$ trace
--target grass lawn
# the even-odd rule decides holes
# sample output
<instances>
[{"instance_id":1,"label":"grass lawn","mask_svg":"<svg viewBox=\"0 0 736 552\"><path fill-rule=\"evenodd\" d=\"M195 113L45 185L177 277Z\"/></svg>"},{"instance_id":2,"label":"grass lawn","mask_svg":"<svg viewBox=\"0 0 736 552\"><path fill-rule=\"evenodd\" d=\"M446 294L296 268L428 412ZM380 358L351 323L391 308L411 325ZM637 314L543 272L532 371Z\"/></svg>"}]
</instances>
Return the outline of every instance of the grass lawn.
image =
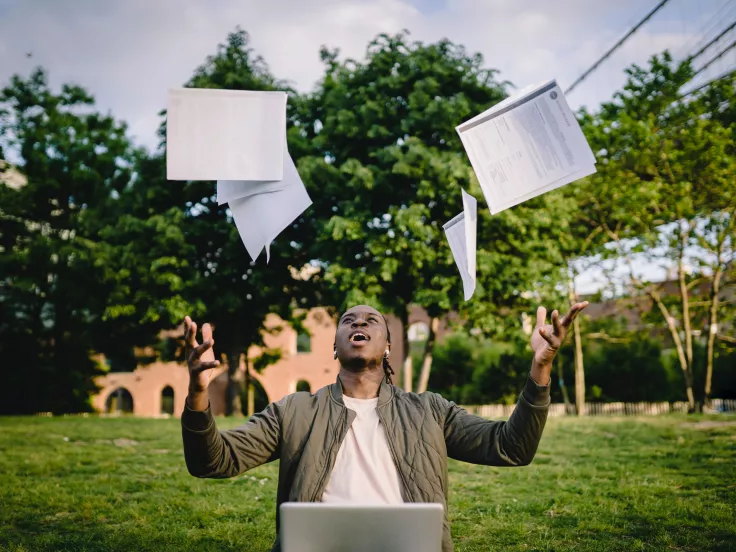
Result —
<instances>
[{"instance_id":1,"label":"grass lawn","mask_svg":"<svg viewBox=\"0 0 736 552\"><path fill-rule=\"evenodd\" d=\"M457 551L606 550L736 550L736 415L686 417L675 415L666 417L628 418L550 419L535 462L528 468L488 468L451 462L450 510L453 534ZM0 550L19 551L269 551L274 537L276 466L268 465L231 480L198 480L188 475L183 460L178 420L71 418L0 418ZM240 424L242 420L219 420L221 429Z\"/></svg>"}]
</instances>

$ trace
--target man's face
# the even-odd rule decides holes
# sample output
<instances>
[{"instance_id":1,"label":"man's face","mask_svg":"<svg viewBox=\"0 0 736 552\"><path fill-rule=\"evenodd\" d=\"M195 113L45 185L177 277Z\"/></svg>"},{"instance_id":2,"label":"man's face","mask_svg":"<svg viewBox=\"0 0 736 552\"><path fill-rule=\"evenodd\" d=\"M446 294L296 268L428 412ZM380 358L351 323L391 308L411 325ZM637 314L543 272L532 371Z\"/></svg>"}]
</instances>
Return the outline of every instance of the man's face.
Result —
<instances>
[{"instance_id":1,"label":"man's face","mask_svg":"<svg viewBox=\"0 0 736 552\"><path fill-rule=\"evenodd\" d=\"M338 322L335 341L335 345L339 361L343 366L361 368L367 365L380 365L385 353L389 346L387 339L387 328L385 319L377 310L368 306L360 305L350 309L344 313Z\"/></svg>"}]
</instances>

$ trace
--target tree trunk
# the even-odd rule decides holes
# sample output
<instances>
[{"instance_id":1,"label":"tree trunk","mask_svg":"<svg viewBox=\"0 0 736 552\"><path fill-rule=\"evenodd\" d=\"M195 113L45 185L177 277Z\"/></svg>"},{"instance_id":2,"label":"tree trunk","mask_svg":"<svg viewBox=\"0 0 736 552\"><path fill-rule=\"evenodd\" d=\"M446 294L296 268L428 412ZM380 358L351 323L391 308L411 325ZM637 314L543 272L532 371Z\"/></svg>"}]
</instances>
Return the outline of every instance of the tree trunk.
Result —
<instances>
[{"instance_id":1,"label":"tree trunk","mask_svg":"<svg viewBox=\"0 0 736 552\"><path fill-rule=\"evenodd\" d=\"M684 375L689 412L695 412L696 408L693 390L693 382L692 367L688 364L684 347L676 327L674 317L671 316L667 308L664 304L659 293L652 291L648 291L650 297L654 300L658 307L666 322L677 351L679 362Z\"/></svg>"},{"instance_id":2,"label":"tree trunk","mask_svg":"<svg viewBox=\"0 0 736 552\"><path fill-rule=\"evenodd\" d=\"M714 348L715 340L718 336L718 314L721 279L724 271L729 265L729 263L724 263L724 251L727 244L729 242L728 237L736 219L736 214L731 213L728 218L728 222L726 226L718 235L718 247L717 247L710 293L710 308L709 331L707 348L706 369L706 374L703 397L703 406L710 406L710 398L712 387L712 379Z\"/></svg>"},{"instance_id":3,"label":"tree trunk","mask_svg":"<svg viewBox=\"0 0 736 552\"><path fill-rule=\"evenodd\" d=\"M685 357L687 365L687 372L689 375L689 385L690 389L688 393L689 408L689 412L694 412L702 410L702 404L695 402L693 386L694 379L693 374L693 356L692 333L689 300L689 291L685 279L684 254L690 234L691 227L689 224L690 230L686 230L682 229L680 233L680 242L678 258L678 274L679 288L681 296L681 305L683 329L685 340ZM694 400L690 401L691 393Z\"/></svg>"},{"instance_id":4,"label":"tree trunk","mask_svg":"<svg viewBox=\"0 0 736 552\"><path fill-rule=\"evenodd\" d=\"M228 355L228 379L226 391L226 397L225 412L227 416L232 416L241 413L241 389L238 374L239 365L241 354L241 349L231 351Z\"/></svg>"},{"instance_id":5,"label":"tree trunk","mask_svg":"<svg viewBox=\"0 0 736 552\"><path fill-rule=\"evenodd\" d=\"M412 363L410 351L410 347L408 337L409 326L408 321L408 311L405 307L401 314L402 340L402 351L403 357L401 360L401 366L396 372L397 377L395 384L408 392L412 391L413 376L412 369Z\"/></svg>"},{"instance_id":6,"label":"tree trunk","mask_svg":"<svg viewBox=\"0 0 736 552\"><path fill-rule=\"evenodd\" d=\"M584 364L582 345L582 338L579 325L579 320L577 317L573 322L575 353L574 359L575 365L575 403L578 416L584 415L585 411L585 387Z\"/></svg>"},{"instance_id":7,"label":"tree trunk","mask_svg":"<svg viewBox=\"0 0 736 552\"><path fill-rule=\"evenodd\" d=\"M252 382L251 376L249 371L250 367L249 359L247 353L245 356L244 387L247 393L247 397L246 412L247 417L251 417L254 413L254 388Z\"/></svg>"},{"instance_id":8,"label":"tree trunk","mask_svg":"<svg viewBox=\"0 0 736 552\"><path fill-rule=\"evenodd\" d=\"M409 353L405 358L403 366L403 379L404 385L403 387L406 392L412 392L413 388L413 362L412 357Z\"/></svg>"},{"instance_id":9,"label":"tree trunk","mask_svg":"<svg viewBox=\"0 0 736 552\"><path fill-rule=\"evenodd\" d=\"M582 346L582 336L580 332L579 317L576 317L573 322L574 358L575 388L575 400L576 412L578 416L584 415L585 409L585 389L584 362ZM577 302L577 295L574 288L574 274L571 268L569 273L568 284L568 295L571 307Z\"/></svg>"},{"instance_id":10,"label":"tree trunk","mask_svg":"<svg viewBox=\"0 0 736 552\"><path fill-rule=\"evenodd\" d=\"M693 362L693 356L692 333L689 300L689 293L685 276L684 257L684 253L687 242L689 236L689 232L681 231L681 238L678 259L678 274L679 286L681 297L681 305L683 324L683 329L685 336L685 352L688 366L692 368Z\"/></svg>"},{"instance_id":11,"label":"tree trunk","mask_svg":"<svg viewBox=\"0 0 736 552\"><path fill-rule=\"evenodd\" d=\"M432 353L439 327L439 319L435 317L431 319L430 327L430 331L425 348L425 350L420 377L418 384L417 393L423 393L427 390L433 357Z\"/></svg>"},{"instance_id":12,"label":"tree trunk","mask_svg":"<svg viewBox=\"0 0 736 552\"><path fill-rule=\"evenodd\" d=\"M719 302L720 282L723 272L720 266L719 266L713 276L710 295L710 313L706 365L706 373L703 398L703 406L710 406L710 397L712 386L714 344L718 329L718 314Z\"/></svg>"},{"instance_id":13,"label":"tree trunk","mask_svg":"<svg viewBox=\"0 0 736 552\"><path fill-rule=\"evenodd\" d=\"M572 405L569 396L568 391L564 382L563 370L563 366L562 355L558 354L557 357L557 362L558 382L563 396L563 400L565 405L565 409L566 415L570 413Z\"/></svg>"}]
</instances>

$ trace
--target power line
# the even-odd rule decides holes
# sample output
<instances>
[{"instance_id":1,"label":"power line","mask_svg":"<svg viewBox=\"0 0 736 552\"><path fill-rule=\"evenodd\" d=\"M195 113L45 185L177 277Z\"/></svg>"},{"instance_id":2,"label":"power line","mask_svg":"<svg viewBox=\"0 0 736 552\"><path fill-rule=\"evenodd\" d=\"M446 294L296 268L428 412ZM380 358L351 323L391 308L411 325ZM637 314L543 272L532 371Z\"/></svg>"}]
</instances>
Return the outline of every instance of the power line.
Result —
<instances>
[{"instance_id":1,"label":"power line","mask_svg":"<svg viewBox=\"0 0 736 552\"><path fill-rule=\"evenodd\" d=\"M733 0L727 0L700 28L699 36L697 35L687 42L683 47L679 49L674 58L679 59L689 57L687 52L692 51L700 47L703 43L707 41L714 31L717 32L717 29L722 21L730 18L735 8Z\"/></svg>"},{"instance_id":2,"label":"power line","mask_svg":"<svg viewBox=\"0 0 736 552\"><path fill-rule=\"evenodd\" d=\"M614 52L632 35L642 26L658 11L670 0L662 0L617 42L605 53L570 86L565 92L567 95L590 74L597 69L599 65L609 57Z\"/></svg>"},{"instance_id":3,"label":"power line","mask_svg":"<svg viewBox=\"0 0 736 552\"><path fill-rule=\"evenodd\" d=\"M723 50L716 55L695 71L693 77L697 75L706 69L716 61L719 59L729 51L736 47L736 40L734 40Z\"/></svg>"},{"instance_id":4,"label":"power line","mask_svg":"<svg viewBox=\"0 0 736 552\"><path fill-rule=\"evenodd\" d=\"M697 92L707 87L716 82L730 77L736 73L736 69L731 69L715 78L710 80L703 84L683 94L680 98L684 98Z\"/></svg>"},{"instance_id":5,"label":"power line","mask_svg":"<svg viewBox=\"0 0 736 552\"><path fill-rule=\"evenodd\" d=\"M705 45L698 50L698 52L688 57L688 61L692 61L701 55L711 46L736 26L736 20L734 20L727 28L720 32L717 36L712 39Z\"/></svg>"}]
</instances>

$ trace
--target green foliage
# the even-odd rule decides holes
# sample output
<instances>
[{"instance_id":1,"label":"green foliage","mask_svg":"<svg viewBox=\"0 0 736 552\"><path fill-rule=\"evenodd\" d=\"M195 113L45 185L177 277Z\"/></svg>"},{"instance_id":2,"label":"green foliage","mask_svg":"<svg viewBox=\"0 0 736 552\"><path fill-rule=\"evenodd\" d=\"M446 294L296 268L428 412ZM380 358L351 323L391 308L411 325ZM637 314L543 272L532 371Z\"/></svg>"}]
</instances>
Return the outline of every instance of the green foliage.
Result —
<instances>
[{"instance_id":1,"label":"green foliage","mask_svg":"<svg viewBox=\"0 0 736 552\"><path fill-rule=\"evenodd\" d=\"M101 351L113 357L124 357L134 345L150 343L160 328L170 323L172 311L182 310L177 262L172 256L172 240L165 214L146 221L127 214L129 189L136 179L132 168L137 154L128 142L125 125L94 110L94 99L80 87L65 84L57 94L49 87L46 73L38 68L26 79L15 75L0 93L0 137L20 159L19 171L27 182L16 189L0 183L0 273L2 277L0 292L0 352L4 366L13 367L0 395L0 412L70 411L89 410L89 393L94 391L93 377L102 372L90 354ZM152 301L146 286L156 285L162 302Z\"/></svg>"},{"instance_id":2,"label":"green foliage","mask_svg":"<svg viewBox=\"0 0 736 552\"><path fill-rule=\"evenodd\" d=\"M586 387L597 387L601 390L595 400L622 402L651 402L683 400L681 376L673 382L670 375L673 367L667 368L663 359L662 345L659 340L638 336L628 343L610 343L587 340L585 348Z\"/></svg>"},{"instance_id":3,"label":"green foliage","mask_svg":"<svg viewBox=\"0 0 736 552\"><path fill-rule=\"evenodd\" d=\"M264 348L258 356L253 359L253 367L256 372L262 372L266 367L279 361L283 356L283 352L279 349L274 349Z\"/></svg>"},{"instance_id":4,"label":"green foliage","mask_svg":"<svg viewBox=\"0 0 736 552\"><path fill-rule=\"evenodd\" d=\"M299 392L309 392L311 391L311 387L309 383L303 380L299 380L297 383L296 387L296 391Z\"/></svg>"},{"instance_id":5,"label":"green foliage","mask_svg":"<svg viewBox=\"0 0 736 552\"><path fill-rule=\"evenodd\" d=\"M448 336L442 343L435 345L433 353L433 368L428 386L430 391L438 392L444 397L459 404L483 404L498 403L513 404L528 375L530 367L531 352L521 347L517 348L509 344L495 343L461 333L456 333Z\"/></svg>"}]
</instances>

